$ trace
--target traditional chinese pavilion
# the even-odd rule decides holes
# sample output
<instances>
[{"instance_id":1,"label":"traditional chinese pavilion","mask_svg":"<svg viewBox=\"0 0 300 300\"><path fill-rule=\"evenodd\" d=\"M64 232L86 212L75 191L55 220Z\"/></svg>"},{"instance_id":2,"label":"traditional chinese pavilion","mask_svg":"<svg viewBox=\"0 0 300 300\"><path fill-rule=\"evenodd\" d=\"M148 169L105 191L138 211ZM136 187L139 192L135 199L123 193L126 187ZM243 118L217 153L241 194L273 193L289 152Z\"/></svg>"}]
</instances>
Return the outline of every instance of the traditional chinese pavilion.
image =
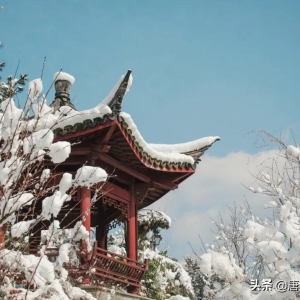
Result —
<instances>
[{"instance_id":1,"label":"traditional chinese pavilion","mask_svg":"<svg viewBox=\"0 0 300 300\"><path fill-rule=\"evenodd\" d=\"M65 172L74 173L83 165L97 166L103 168L110 175L108 180L91 188L83 187L78 188L77 195L63 208L58 216L62 228L72 224L72 220L81 217L84 225L89 232L91 227L96 227L96 238L97 242L92 253L88 253L86 245L82 244L82 251L87 255L82 263L95 267L95 276L115 282L127 285L129 292L135 293L147 267L145 262L138 262L138 254L137 243L138 239L137 214L139 210L152 204L172 190L177 189L179 184L195 173L196 166L204 152L219 138L215 137L203 138L192 142L175 145L159 145L146 143L128 114L121 112L123 99L131 83L131 71L129 70L102 104L108 106L107 113L70 124L64 124L63 128L55 128L55 141L68 141L73 144L69 158L61 164L55 167L57 184L60 180L59 174ZM127 223L127 256L120 256L107 250L107 231L114 226L119 219ZM69 93L71 82L61 78L55 81L56 94L51 106L56 110L66 106L76 109L70 102ZM40 228L35 230L35 236L31 237L31 247L37 247L40 240ZM96 190L101 189L102 193L100 199L92 207L91 200ZM54 166L49 161L46 165L54 170ZM89 283L89 278L85 278L85 283Z\"/></svg>"}]
</instances>

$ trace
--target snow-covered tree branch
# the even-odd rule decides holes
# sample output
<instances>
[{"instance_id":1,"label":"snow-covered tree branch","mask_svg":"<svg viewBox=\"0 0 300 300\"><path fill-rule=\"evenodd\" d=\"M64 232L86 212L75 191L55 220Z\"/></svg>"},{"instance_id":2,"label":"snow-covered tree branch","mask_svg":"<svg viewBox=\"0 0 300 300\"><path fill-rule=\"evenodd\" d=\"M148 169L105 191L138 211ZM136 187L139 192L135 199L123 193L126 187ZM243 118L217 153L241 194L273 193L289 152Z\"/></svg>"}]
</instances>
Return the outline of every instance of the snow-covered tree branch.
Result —
<instances>
[{"instance_id":1,"label":"snow-covered tree branch","mask_svg":"<svg viewBox=\"0 0 300 300\"><path fill-rule=\"evenodd\" d=\"M251 210L251 202L243 207L234 206L230 211L231 221L226 225L221 216L215 223L216 228L215 244L208 246L207 252L200 256L199 264L201 272L208 278L208 283L205 289L205 299L295 299L299 297L300 275L299 271L300 231L299 207L300 203L299 168L299 148L291 145L287 146L282 140L264 131L259 131L263 136L278 146L278 153L265 162L256 178L256 186L247 188L252 192L265 195L266 203L261 205L270 212L268 217L263 218L255 215Z\"/></svg>"},{"instance_id":2,"label":"snow-covered tree branch","mask_svg":"<svg viewBox=\"0 0 300 300\"><path fill-rule=\"evenodd\" d=\"M55 166L63 162L69 157L72 145L68 142L54 141L53 129L66 119L66 111L70 112L72 116L79 116L74 111L73 115L70 107L62 107L60 111L55 113L51 107L47 106L45 97L42 93L42 79L37 79L30 82L26 104L23 110L17 107L11 93L1 102L0 125L0 229L0 254L1 258L0 285L1 295L7 295L17 294L19 299L43 299L57 295L57 299L95 299L81 289L73 287L67 279L68 272L64 265L71 263L76 264L76 253L79 241L85 241L89 246L90 240L89 233L80 221L85 217L81 216L71 224L73 229L67 231L68 242L61 239L61 232L60 223L56 219L61 209L71 198L76 192L78 186L90 186L107 179L107 173L101 168L85 165L78 169L74 176L70 173L53 173ZM44 244L39 251L37 256L28 253L32 245L29 245L30 239L36 228L41 222L47 224L47 235L44 240ZM48 259L49 248L55 245L58 249L58 256L55 263ZM51 161L53 165L51 169L45 166L45 161ZM38 214L37 205L42 200L42 205ZM61 76L71 76L61 72ZM10 82L17 82L12 77ZM89 114L90 110L84 113Z\"/></svg>"}]
</instances>

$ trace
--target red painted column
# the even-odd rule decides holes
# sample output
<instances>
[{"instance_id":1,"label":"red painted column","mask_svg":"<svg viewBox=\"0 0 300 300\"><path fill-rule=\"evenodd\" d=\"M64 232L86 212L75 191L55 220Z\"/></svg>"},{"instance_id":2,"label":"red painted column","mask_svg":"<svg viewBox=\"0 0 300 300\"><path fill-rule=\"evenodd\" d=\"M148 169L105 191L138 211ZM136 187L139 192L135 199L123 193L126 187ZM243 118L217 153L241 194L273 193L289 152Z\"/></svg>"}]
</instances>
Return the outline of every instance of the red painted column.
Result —
<instances>
[{"instance_id":1,"label":"red painted column","mask_svg":"<svg viewBox=\"0 0 300 300\"><path fill-rule=\"evenodd\" d=\"M128 235L128 251L127 255L130 259L137 260L137 213L133 184L130 189L130 201L129 206L127 226L128 230L127 237Z\"/></svg>"},{"instance_id":2,"label":"red painted column","mask_svg":"<svg viewBox=\"0 0 300 300\"><path fill-rule=\"evenodd\" d=\"M127 252L128 250L127 257L131 259L137 261L138 246L137 243L137 207L135 197L134 189L134 185L130 185L130 199L128 215L127 228L128 248ZM138 291L136 287L133 287L129 286L127 291L133 294L137 294Z\"/></svg>"},{"instance_id":3,"label":"red painted column","mask_svg":"<svg viewBox=\"0 0 300 300\"><path fill-rule=\"evenodd\" d=\"M6 249L5 248L5 238L6 236L7 224L3 224L0 228L0 250Z\"/></svg>"},{"instance_id":4,"label":"red painted column","mask_svg":"<svg viewBox=\"0 0 300 300\"><path fill-rule=\"evenodd\" d=\"M91 191L89 188L85 187L81 187L79 190L79 195L81 203L80 207L81 207L80 213L81 213L82 224L86 229L89 233L90 232L91 222ZM90 259L90 255L88 250L88 246L86 242L87 241L81 241L81 252L83 253L82 264L86 263ZM90 281L89 277L84 277L82 281L82 284L88 284L91 282Z\"/></svg>"},{"instance_id":5,"label":"red painted column","mask_svg":"<svg viewBox=\"0 0 300 300\"><path fill-rule=\"evenodd\" d=\"M81 187L81 207L82 225L88 230L86 231L90 231L91 223L90 207L91 205L91 191L89 188L85 187Z\"/></svg>"}]
</instances>

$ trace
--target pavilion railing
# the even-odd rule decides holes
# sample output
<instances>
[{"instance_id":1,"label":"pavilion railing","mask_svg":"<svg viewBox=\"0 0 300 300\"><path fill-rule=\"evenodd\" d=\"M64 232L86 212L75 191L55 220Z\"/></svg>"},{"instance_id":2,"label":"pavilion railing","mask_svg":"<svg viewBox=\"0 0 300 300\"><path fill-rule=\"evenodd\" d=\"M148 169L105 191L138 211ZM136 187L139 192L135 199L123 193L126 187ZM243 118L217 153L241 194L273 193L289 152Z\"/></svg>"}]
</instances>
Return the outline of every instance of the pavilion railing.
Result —
<instances>
[{"instance_id":1,"label":"pavilion railing","mask_svg":"<svg viewBox=\"0 0 300 300\"><path fill-rule=\"evenodd\" d=\"M125 256L97 247L97 243L95 243L93 252L90 261L83 265L77 266L66 264L65 267L68 271L71 277L76 277L91 272L94 280L102 282L108 281L112 282L116 282L122 285L135 287L139 287L147 269L147 261L141 262L133 260ZM54 247L45 249L45 254L51 262L55 262L57 257L59 254L59 249ZM39 255L38 250L40 249L30 249L31 254Z\"/></svg>"},{"instance_id":2,"label":"pavilion railing","mask_svg":"<svg viewBox=\"0 0 300 300\"><path fill-rule=\"evenodd\" d=\"M56 257L60 256L59 255L59 248L55 247L48 247L43 251L45 251L44 254L48 257L49 261L54 262L56 261ZM38 248L33 248L29 249L29 254L34 254L32 255L40 256L40 249Z\"/></svg>"},{"instance_id":3,"label":"pavilion railing","mask_svg":"<svg viewBox=\"0 0 300 300\"><path fill-rule=\"evenodd\" d=\"M94 250L91 262L91 268L95 269L93 272L96 276L103 279L103 281L114 281L119 283L125 285L136 287L140 287L140 283L146 272L147 268L147 261L141 262L136 261L128 258L128 257L111 252L98 247L96 243Z\"/></svg>"}]
</instances>

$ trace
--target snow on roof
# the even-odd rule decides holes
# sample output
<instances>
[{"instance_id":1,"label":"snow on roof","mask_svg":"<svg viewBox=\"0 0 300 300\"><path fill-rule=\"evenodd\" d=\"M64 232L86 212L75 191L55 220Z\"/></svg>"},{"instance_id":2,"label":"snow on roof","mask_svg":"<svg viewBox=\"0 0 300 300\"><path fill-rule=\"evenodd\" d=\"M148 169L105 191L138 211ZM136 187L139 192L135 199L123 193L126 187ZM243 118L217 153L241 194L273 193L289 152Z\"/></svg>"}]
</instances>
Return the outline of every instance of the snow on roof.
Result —
<instances>
[{"instance_id":1,"label":"snow on roof","mask_svg":"<svg viewBox=\"0 0 300 300\"><path fill-rule=\"evenodd\" d=\"M88 119L92 120L95 118L101 118L106 115L108 115L111 113L111 109L106 105L105 105L100 104L95 107L94 108L82 111L76 111L71 108L67 106L62 106L59 111L56 112L56 116L60 117L59 118L57 124L55 124L53 128L62 128L65 126L73 125L77 123L81 123ZM62 118L62 114L63 112L63 116Z\"/></svg>"},{"instance_id":2,"label":"snow on roof","mask_svg":"<svg viewBox=\"0 0 300 300\"><path fill-rule=\"evenodd\" d=\"M183 154L177 153L166 153L158 151L152 148L143 138L133 121L130 115L124 112L120 112L120 117L122 117L129 127L131 129L132 133L136 140L143 149L146 152L152 157L158 160L170 162L184 162L192 164L194 164L194 159L191 157Z\"/></svg>"},{"instance_id":3,"label":"snow on roof","mask_svg":"<svg viewBox=\"0 0 300 300\"><path fill-rule=\"evenodd\" d=\"M59 71L61 72L56 72L53 77L53 79L55 82L59 80L64 80L68 81L73 85L75 81L75 78L71 75L67 73L63 72Z\"/></svg>"},{"instance_id":4,"label":"snow on roof","mask_svg":"<svg viewBox=\"0 0 300 300\"><path fill-rule=\"evenodd\" d=\"M187 143L174 145L169 145L149 144L144 140L133 121L130 115L124 112L120 112L120 117L123 118L126 123L129 127L135 139L142 148L146 152L152 157L158 160L169 162L173 162L188 163L192 165L195 163L194 158L188 155L181 153L182 152L187 152L196 150L209 146L216 141L220 139L219 137L208 137Z\"/></svg>"},{"instance_id":5,"label":"snow on roof","mask_svg":"<svg viewBox=\"0 0 300 300\"><path fill-rule=\"evenodd\" d=\"M40 128L49 128L56 129L55 133L64 134L70 131L74 132L81 129L86 128L86 126L79 126L80 124L87 123L91 123L91 126L95 126L94 121L100 118L104 121L113 114L117 114L120 110L115 111L112 104L116 98L122 97L120 102L118 103L119 109L124 95L128 92L133 80L130 69L124 76L123 74L116 84L107 96L94 108L80 112L74 110L68 106L62 106L53 114L47 114L43 115L44 122L39 123L44 125ZM148 144L143 138L133 121L130 115L124 112L120 112L119 115L127 125L131 131L131 135L141 148L145 152L152 158L158 161L169 163L177 163L194 165L200 155L216 141L220 139L218 136L207 137L186 143L170 145L166 144ZM72 83L74 82L74 78L69 74L61 72L57 72L54 76L57 80L68 80ZM202 151L193 156L190 152L197 151ZM49 111L47 108L45 112Z\"/></svg>"},{"instance_id":6,"label":"snow on roof","mask_svg":"<svg viewBox=\"0 0 300 300\"><path fill-rule=\"evenodd\" d=\"M44 102L42 109L35 107L38 105L33 105L33 109L36 117L38 116L43 119L37 124L42 128L63 129L67 126L69 127L78 124L91 120L92 122L96 119L107 117L113 113L112 109L108 105L110 104L118 90L123 81L127 74L121 76L117 83L104 99L96 106L94 108L82 111L77 111L73 109L69 106L62 106L52 114L48 113L52 111ZM56 80L69 80L72 84L73 77L66 73L58 72L53 75ZM126 94L131 86L133 79L130 73L125 93ZM76 131L76 128L73 129Z\"/></svg>"},{"instance_id":7,"label":"snow on roof","mask_svg":"<svg viewBox=\"0 0 300 300\"><path fill-rule=\"evenodd\" d=\"M67 126L72 126L76 124L82 123L88 120L92 120L96 118L102 118L106 115L108 115L111 113L111 109L106 105L100 104L93 108L88 110L81 111L77 111L68 106L61 106L59 110L57 110L53 115L51 108L44 104L42 110L34 107L35 119L31 119L29 122L29 128L34 128L37 130L49 128L56 129L60 128L62 129ZM39 121L36 125L36 118L39 117Z\"/></svg>"},{"instance_id":8,"label":"snow on roof","mask_svg":"<svg viewBox=\"0 0 300 300\"><path fill-rule=\"evenodd\" d=\"M161 152L168 153L185 153L201 149L206 147L209 146L215 142L215 141L220 140L220 137L216 136L210 136L208 137L204 137L197 140L192 141L184 143L176 144L147 144L153 149Z\"/></svg>"}]
</instances>

